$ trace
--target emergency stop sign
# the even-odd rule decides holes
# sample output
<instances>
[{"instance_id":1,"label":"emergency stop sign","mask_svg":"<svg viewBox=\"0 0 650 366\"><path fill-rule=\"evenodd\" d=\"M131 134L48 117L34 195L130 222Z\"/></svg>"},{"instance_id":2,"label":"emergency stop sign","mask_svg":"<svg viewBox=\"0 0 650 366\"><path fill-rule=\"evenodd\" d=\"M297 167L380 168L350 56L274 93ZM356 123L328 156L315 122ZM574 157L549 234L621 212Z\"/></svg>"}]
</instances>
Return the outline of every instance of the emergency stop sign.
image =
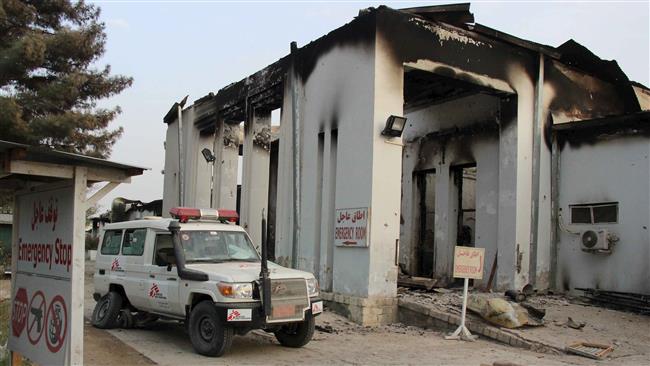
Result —
<instances>
[{"instance_id":1,"label":"emergency stop sign","mask_svg":"<svg viewBox=\"0 0 650 366\"><path fill-rule=\"evenodd\" d=\"M13 301L12 322L12 332L15 337L20 337L26 325L27 318L28 298L27 293L25 288L19 288L17 291Z\"/></svg>"}]
</instances>

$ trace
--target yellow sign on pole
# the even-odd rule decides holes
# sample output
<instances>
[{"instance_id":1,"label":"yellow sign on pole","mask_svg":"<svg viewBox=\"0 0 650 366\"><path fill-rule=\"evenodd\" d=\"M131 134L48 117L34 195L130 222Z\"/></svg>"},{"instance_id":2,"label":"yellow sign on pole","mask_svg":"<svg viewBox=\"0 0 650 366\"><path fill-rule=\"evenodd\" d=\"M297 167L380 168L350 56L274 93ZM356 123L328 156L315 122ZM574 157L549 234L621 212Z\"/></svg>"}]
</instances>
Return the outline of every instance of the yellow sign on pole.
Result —
<instances>
[{"instance_id":1,"label":"yellow sign on pole","mask_svg":"<svg viewBox=\"0 0 650 366\"><path fill-rule=\"evenodd\" d=\"M461 246L456 246L454 253L454 264L453 277L458 278L464 278L463 299L461 315L461 323L457 329L451 334L445 337L445 339L464 339L472 341L476 339L476 336L472 335L466 325L466 314L468 293L469 279L482 279L484 258L484 248L467 247Z\"/></svg>"},{"instance_id":2,"label":"yellow sign on pole","mask_svg":"<svg viewBox=\"0 0 650 366\"><path fill-rule=\"evenodd\" d=\"M461 246L456 246L454 254L454 264L453 277L458 278L478 279L482 279L483 275L484 255L484 248L467 247Z\"/></svg>"}]
</instances>

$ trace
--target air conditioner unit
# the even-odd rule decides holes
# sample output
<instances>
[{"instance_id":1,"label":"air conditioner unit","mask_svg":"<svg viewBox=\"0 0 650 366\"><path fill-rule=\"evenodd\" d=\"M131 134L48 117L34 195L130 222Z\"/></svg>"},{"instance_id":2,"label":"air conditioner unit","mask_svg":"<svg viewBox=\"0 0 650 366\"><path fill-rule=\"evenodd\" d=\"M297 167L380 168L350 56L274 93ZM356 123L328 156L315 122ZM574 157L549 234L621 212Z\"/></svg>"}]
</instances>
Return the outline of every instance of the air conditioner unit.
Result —
<instances>
[{"instance_id":1,"label":"air conditioner unit","mask_svg":"<svg viewBox=\"0 0 650 366\"><path fill-rule=\"evenodd\" d=\"M581 248L584 251L609 251L610 249L609 236L607 230L599 229L601 230L590 229L581 232L580 236Z\"/></svg>"}]
</instances>

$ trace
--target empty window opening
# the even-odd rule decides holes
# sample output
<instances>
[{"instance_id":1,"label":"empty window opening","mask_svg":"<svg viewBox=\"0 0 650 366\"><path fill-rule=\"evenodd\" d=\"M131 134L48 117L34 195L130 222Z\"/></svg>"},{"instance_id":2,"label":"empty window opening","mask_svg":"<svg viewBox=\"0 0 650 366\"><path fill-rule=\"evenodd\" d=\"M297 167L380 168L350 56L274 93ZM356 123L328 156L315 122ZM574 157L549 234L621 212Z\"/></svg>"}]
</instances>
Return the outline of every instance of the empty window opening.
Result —
<instances>
[{"instance_id":1,"label":"empty window opening","mask_svg":"<svg viewBox=\"0 0 650 366\"><path fill-rule=\"evenodd\" d=\"M571 224L613 224L618 223L618 202L609 202L605 203L577 204L569 206L571 213Z\"/></svg>"},{"instance_id":2,"label":"empty window opening","mask_svg":"<svg viewBox=\"0 0 650 366\"><path fill-rule=\"evenodd\" d=\"M281 122L281 108L278 108L271 111L271 126L280 126Z\"/></svg>"}]
</instances>

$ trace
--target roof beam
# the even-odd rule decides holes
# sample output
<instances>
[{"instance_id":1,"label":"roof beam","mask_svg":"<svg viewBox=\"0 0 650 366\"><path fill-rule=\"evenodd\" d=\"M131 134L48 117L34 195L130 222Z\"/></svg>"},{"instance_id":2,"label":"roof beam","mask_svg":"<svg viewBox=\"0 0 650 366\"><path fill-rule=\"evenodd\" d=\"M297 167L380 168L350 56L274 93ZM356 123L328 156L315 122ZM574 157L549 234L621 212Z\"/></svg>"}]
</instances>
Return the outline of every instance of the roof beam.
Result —
<instances>
[{"instance_id":1,"label":"roof beam","mask_svg":"<svg viewBox=\"0 0 650 366\"><path fill-rule=\"evenodd\" d=\"M98 191L96 192L90 197L86 199L86 204L87 208L91 207L97 203L97 202L103 198L120 184L119 182L109 182L103 187Z\"/></svg>"},{"instance_id":2,"label":"roof beam","mask_svg":"<svg viewBox=\"0 0 650 366\"><path fill-rule=\"evenodd\" d=\"M9 160L8 165L6 168L6 173L13 174L31 175L42 176L65 179L72 179L74 176L74 167L65 165L46 163L22 160Z\"/></svg>"},{"instance_id":3,"label":"roof beam","mask_svg":"<svg viewBox=\"0 0 650 366\"><path fill-rule=\"evenodd\" d=\"M22 160L10 160L3 174L17 174L41 176L64 179L72 179L74 176L74 166ZM127 173L115 168L101 167L88 167L88 181L95 182L105 181L112 182L129 183L131 180Z\"/></svg>"}]
</instances>

